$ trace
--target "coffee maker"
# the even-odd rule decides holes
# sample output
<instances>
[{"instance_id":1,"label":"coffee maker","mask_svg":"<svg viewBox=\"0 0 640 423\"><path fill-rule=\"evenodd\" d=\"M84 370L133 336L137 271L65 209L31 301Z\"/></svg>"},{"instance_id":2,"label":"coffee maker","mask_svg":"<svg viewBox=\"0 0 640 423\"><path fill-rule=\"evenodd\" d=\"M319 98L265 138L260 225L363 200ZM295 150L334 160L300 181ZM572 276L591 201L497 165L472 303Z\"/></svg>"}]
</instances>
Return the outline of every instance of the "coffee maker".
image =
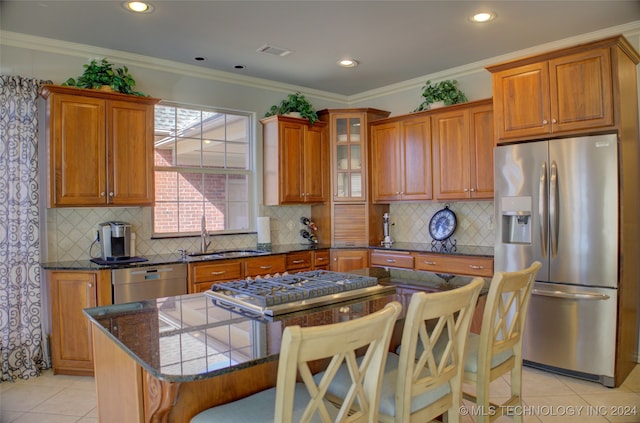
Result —
<instances>
[{"instance_id":1,"label":"coffee maker","mask_svg":"<svg viewBox=\"0 0 640 423\"><path fill-rule=\"evenodd\" d=\"M101 258L104 260L116 261L117 260L126 260L130 258L131 236L131 225L125 222L114 221L99 223L99 236L101 247Z\"/></svg>"}]
</instances>

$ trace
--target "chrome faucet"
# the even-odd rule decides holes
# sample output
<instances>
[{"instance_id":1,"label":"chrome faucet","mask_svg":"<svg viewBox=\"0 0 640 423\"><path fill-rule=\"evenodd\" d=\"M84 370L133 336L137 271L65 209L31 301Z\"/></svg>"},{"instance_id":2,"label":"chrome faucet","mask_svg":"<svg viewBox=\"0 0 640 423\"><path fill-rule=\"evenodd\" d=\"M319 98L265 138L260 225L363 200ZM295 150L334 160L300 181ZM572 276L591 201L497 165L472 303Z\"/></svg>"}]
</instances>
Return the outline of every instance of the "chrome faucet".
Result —
<instances>
[{"instance_id":1,"label":"chrome faucet","mask_svg":"<svg viewBox=\"0 0 640 423\"><path fill-rule=\"evenodd\" d=\"M202 253L206 253L209 246L210 246L211 242L210 237L206 229L206 219L204 214L202 215L201 224L201 231L200 235L201 239L201 251Z\"/></svg>"}]
</instances>

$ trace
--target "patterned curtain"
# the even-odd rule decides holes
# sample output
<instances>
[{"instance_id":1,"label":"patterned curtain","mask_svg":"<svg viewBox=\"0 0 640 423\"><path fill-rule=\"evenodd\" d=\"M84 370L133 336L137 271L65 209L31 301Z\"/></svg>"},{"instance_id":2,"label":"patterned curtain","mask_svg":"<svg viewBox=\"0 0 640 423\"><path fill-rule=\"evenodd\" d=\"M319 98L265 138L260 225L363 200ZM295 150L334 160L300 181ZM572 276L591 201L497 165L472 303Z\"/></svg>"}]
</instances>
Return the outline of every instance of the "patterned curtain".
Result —
<instances>
[{"instance_id":1,"label":"patterned curtain","mask_svg":"<svg viewBox=\"0 0 640 423\"><path fill-rule=\"evenodd\" d=\"M12 381L19 378L26 379L39 375L41 370L48 367L43 350L43 331L41 325L41 295L40 286L39 191L37 163L38 148L37 100L41 81L14 76L0 76L0 372L0 381Z\"/></svg>"}]
</instances>

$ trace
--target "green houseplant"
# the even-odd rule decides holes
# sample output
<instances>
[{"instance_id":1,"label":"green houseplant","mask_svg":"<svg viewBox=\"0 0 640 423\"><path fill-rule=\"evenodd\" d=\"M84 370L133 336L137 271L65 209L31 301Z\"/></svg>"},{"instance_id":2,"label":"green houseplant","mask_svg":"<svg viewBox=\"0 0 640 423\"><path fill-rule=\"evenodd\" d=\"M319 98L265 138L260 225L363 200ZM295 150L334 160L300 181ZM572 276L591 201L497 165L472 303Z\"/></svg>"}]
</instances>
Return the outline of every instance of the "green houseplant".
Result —
<instances>
[{"instance_id":1,"label":"green houseplant","mask_svg":"<svg viewBox=\"0 0 640 423\"><path fill-rule=\"evenodd\" d=\"M423 101L414 111L428 110L431 104L441 101L447 106L450 105L467 102L467 98L463 92L457 87L457 80L446 80L436 83L432 83L428 80L422 90Z\"/></svg>"},{"instance_id":2,"label":"green houseplant","mask_svg":"<svg viewBox=\"0 0 640 423\"><path fill-rule=\"evenodd\" d=\"M317 114L310 102L299 92L294 94L290 94L277 105L273 105L265 115L265 117L277 115L284 115L290 113L299 113L302 118L307 118L312 126L318 119Z\"/></svg>"},{"instance_id":3,"label":"green houseplant","mask_svg":"<svg viewBox=\"0 0 640 423\"><path fill-rule=\"evenodd\" d=\"M126 66L120 67L115 67L105 57L100 61L93 59L87 64L83 65L84 69L83 74L76 79L72 78L67 79L62 85L82 88L95 89L100 89L105 86L109 87L114 91L126 94L142 96L147 96L144 94L134 90L135 84L136 83Z\"/></svg>"}]
</instances>

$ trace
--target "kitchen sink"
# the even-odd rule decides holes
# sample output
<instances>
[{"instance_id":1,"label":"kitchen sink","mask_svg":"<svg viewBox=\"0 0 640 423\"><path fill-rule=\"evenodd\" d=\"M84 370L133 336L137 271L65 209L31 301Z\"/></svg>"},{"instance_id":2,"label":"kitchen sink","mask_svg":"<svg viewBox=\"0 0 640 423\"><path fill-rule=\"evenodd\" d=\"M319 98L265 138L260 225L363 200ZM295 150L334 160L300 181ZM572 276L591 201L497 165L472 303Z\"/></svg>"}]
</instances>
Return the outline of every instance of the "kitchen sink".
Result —
<instances>
[{"instance_id":1,"label":"kitchen sink","mask_svg":"<svg viewBox=\"0 0 640 423\"><path fill-rule=\"evenodd\" d=\"M202 261L220 259L228 258L247 257L270 254L267 252L262 250L246 249L240 249L236 250L226 250L214 252L197 252L191 253L187 255L188 260L197 260Z\"/></svg>"}]
</instances>

